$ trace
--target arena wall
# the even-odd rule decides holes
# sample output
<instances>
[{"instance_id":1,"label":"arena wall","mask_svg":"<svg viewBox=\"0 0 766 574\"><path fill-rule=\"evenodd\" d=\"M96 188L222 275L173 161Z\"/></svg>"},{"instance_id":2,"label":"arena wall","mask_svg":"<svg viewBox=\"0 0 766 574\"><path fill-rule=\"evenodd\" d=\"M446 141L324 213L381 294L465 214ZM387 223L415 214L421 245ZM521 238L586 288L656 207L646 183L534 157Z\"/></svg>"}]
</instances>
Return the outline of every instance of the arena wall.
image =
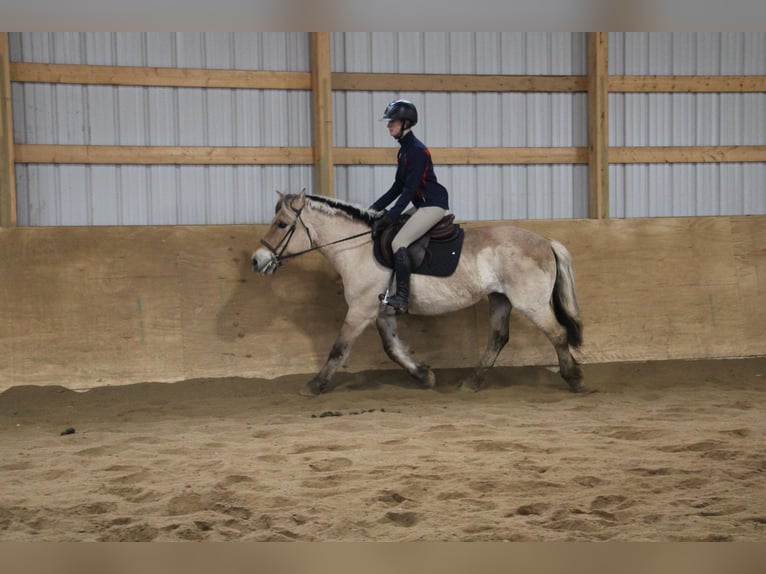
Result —
<instances>
[{"instance_id":1,"label":"arena wall","mask_svg":"<svg viewBox=\"0 0 766 574\"><path fill-rule=\"evenodd\" d=\"M266 227L262 225L212 226L23 228L0 229L0 315L0 390L19 384L59 385L76 389L150 381L166 382L201 377L276 377L287 374L315 372L322 364L342 323L346 307L339 278L320 255L312 254L292 261L271 277L253 274L249 258ZM578 356L583 363L740 357L766 354L766 215L699 218L522 221L514 223L563 241L573 253L577 286L585 327L585 344ZM488 335L486 303L442 317L405 317L400 332L416 355L438 369L466 367L475 364ZM500 365L552 365L556 360L549 343L520 316L513 313L511 341L499 358ZM373 326L358 341L345 368L350 371L399 368L385 356ZM488 223L466 223L467 228Z\"/></svg>"}]
</instances>

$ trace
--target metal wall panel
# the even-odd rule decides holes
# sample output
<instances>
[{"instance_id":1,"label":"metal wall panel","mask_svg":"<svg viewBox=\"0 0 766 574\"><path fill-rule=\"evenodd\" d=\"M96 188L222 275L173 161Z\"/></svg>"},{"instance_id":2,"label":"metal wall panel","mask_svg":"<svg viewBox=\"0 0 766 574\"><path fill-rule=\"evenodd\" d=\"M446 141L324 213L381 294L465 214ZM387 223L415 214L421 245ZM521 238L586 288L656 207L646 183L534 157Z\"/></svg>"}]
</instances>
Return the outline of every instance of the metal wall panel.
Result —
<instances>
[{"instance_id":1,"label":"metal wall panel","mask_svg":"<svg viewBox=\"0 0 766 574\"><path fill-rule=\"evenodd\" d=\"M701 216L754 214L766 214L766 165L759 163L725 163L727 164L621 165L610 165L610 198L612 211L626 217Z\"/></svg>"},{"instance_id":2,"label":"metal wall panel","mask_svg":"<svg viewBox=\"0 0 766 574\"><path fill-rule=\"evenodd\" d=\"M305 91L56 85L13 83L12 90L14 105L14 135L16 143L47 144L196 146L311 146L310 93ZM276 199L274 191L298 191L312 181L311 166L119 166L17 165L19 225L115 225L237 223L259 223L271 220ZM48 63L300 71L309 71L308 33L68 33L10 33L11 60Z\"/></svg>"},{"instance_id":3,"label":"metal wall panel","mask_svg":"<svg viewBox=\"0 0 766 574\"><path fill-rule=\"evenodd\" d=\"M158 225L268 222L273 216L277 191L299 191L312 179L311 166L134 166L20 165L16 169L17 184L18 222L20 226L75 225Z\"/></svg>"},{"instance_id":4,"label":"metal wall panel","mask_svg":"<svg viewBox=\"0 0 766 574\"><path fill-rule=\"evenodd\" d=\"M701 146L766 145L766 93L732 94L702 94L609 94L609 142L615 146ZM721 164L639 165L610 165L610 216L615 217L731 215L766 213L766 163ZM766 33L660 32L656 33L609 33L609 73L619 75L766 75Z\"/></svg>"},{"instance_id":5,"label":"metal wall panel","mask_svg":"<svg viewBox=\"0 0 766 574\"><path fill-rule=\"evenodd\" d=\"M141 66L176 67L180 68L229 69L294 71L310 71L308 34L280 32L236 32L232 33L210 32L26 32L9 34L11 60L44 63Z\"/></svg>"},{"instance_id":6,"label":"metal wall panel","mask_svg":"<svg viewBox=\"0 0 766 574\"><path fill-rule=\"evenodd\" d=\"M310 93L297 91L12 84L16 143L115 145L188 145L311 146ZM273 213L274 190L296 191L312 184L311 166L74 166L18 165L17 170L20 225L71 225L248 222L267 222ZM416 102L423 118L415 133L432 147L587 146L587 98L585 94L334 92L334 142L336 146L397 147L378 119L389 100L404 96ZM331 34L333 71L405 73L504 74L587 74L585 33L347 32ZM48 32L9 34L12 61L83 64L300 71L310 70L308 33L212 33ZM610 94L610 145L766 145L766 93L749 94ZM751 164L610 166L610 210L613 217L766 213L766 166ZM587 168L583 166L445 166L435 156L437 176L451 191L452 209L460 219L584 218L587 214ZM611 74L766 74L766 33L662 33L610 33L609 65ZM393 166L336 166L336 196L367 205L391 186Z\"/></svg>"},{"instance_id":7,"label":"metal wall panel","mask_svg":"<svg viewBox=\"0 0 766 574\"><path fill-rule=\"evenodd\" d=\"M585 94L560 94L392 92L335 92L332 97L335 123L335 145L355 147L396 147L384 124L376 122L390 101L400 97L412 100L418 108L421 118L415 133L431 147L587 146L587 99ZM473 74L586 74L586 35L570 33L487 33L461 32L391 33L364 32L360 33L333 33L332 38L332 71L351 72ZM441 166L435 153L434 158L437 177L450 191L451 209L459 219L474 220L587 217L587 169L582 166ZM335 171L337 197L368 205L390 187L396 169L392 167L338 166Z\"/></svg>"}]
</instances>

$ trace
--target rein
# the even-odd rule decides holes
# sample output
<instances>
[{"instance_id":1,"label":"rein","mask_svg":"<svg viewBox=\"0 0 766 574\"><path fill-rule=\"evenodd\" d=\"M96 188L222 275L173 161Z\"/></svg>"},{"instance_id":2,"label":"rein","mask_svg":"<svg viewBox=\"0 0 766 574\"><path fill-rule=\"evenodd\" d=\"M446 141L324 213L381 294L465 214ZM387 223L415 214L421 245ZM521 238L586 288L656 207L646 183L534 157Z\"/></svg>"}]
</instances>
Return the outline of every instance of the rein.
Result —
<instances>
[{"instance_id":1,"label":"rein","mask_svg":"<svg viewBox=\"0 0 766 574\"><path fill-rule=\"evenodd\" d=\"M320 249L329 246L350 240L367 235L371 233L371 231L367 231L340 239L321 245L317 245L305 250L291 254L284 255L280 255L277 257L281 260L285 260L291 258Z\"/></svg>"},{"instance_id":2,"label":"rein","mask_svg":"<svg viewBox=\"0 0 766 574\"><path fill-rule=\"evenodd\" d=\"M308 228L301 218L301 214L303 206L297 212L294 220L289 229L276 246L272 246L262 238L260 243L266 247L274 256L270 265L277 267L281 266L284 260L285 260L333 245L364 236L370 234L371 230L363 232L336 240L322 245L315 245ZM297 227L297 221L300 221L305 230L311 246L310 248L294 253L285 255L284 253ZM281 245L281 251L277 251Z\"/></svg>"}]
</instances>

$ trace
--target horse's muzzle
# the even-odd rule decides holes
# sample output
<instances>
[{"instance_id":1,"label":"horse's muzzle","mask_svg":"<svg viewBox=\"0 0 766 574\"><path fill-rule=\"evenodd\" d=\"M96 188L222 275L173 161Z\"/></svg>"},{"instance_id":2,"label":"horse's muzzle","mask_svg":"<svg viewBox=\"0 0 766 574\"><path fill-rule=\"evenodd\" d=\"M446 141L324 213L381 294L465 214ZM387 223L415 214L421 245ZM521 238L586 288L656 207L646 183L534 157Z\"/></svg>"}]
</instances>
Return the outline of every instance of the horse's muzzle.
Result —
<instances>
[{"instance_id":1,"label":"horse's muzzle","mask_svg":"<svg viewBox=\"0 0 766 574\"><path fill-rule=\"evenodd\" d=\"M264 248L260 248L253 253L252 260L253 270L261 274L273 274L280 265L279 261L271 252Z\"/></svg>"}]
</instances>

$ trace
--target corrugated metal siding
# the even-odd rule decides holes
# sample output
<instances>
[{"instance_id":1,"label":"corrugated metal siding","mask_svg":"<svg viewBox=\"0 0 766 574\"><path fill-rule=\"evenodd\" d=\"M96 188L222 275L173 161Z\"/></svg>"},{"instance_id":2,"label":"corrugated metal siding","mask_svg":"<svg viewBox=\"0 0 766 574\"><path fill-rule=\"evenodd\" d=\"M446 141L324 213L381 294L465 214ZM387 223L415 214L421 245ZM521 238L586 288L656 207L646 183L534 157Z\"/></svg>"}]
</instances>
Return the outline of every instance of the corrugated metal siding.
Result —
<instances>
[{"instance_id":1,"label":"corrugated metal siding","mask_svg":"<svg viewBox=\"0 0 766 574\"><path fill-rule=\"evenodd\" d=\"M400 97L413 100L422 118L415 130L416 134L431 147L587 146L587 99L585 94L517 94L402 92L338 92L333 95L335 127L335 145L354 147L396 147L384 124L376 122L390 101ZM349 32L332 34L332 67L338 72L493 74L587 74L585 33L484 33L432 32L418 33ZM587 168L583 166L439 166L438 155L434 155L437 177L450 191L451 209L459 219L473 220L587 217ZM335 169L337 197L367 205L389 188L393 180L394 167L340 166Z\"/></svg>"},{"instance_id":2,"label":"corrugated metal siding","mask_svg":"<svg viewBox=\"0 0 766 574\"><path fill-rule=\"evenodd\" d=\"M18 84L13 84L15 142L53 144L311 146L310 96L308 92ZM121 166L19 165L16 174L20 225L244 223L269 221L273 212L274 190L295 191L312 185L311 166ZM587 98L585 94L335 92L333 96L335 146L397 146L377 119L390 100L403 96L416 102L423 118L415 133L432 147L511 146L587 146ZM581 33L346 32L332 34L332 71L407 73L505 74L587 74L586 35ZM308 33L84 33L10 33L11 60L28 62L299 71L310 70ZM610 144L614 145L766 145L766 94L752 94L610 94ZM681 165L611 165L610 210L613 217L766 213L766 168L763 164ZM438 178L451 190L452 209L460 219L584 218L587 214L587 166L444 166L435 157ZM610 33L611 74L766 74L766 33ZM394 166L336 166L336 196L367 205L390 187Z\"/></svg>"},{"instance_id":3,"label":"corrugated metal siding","mask_svg":"<svg viewBox=\"0 0 766 574\"><path fill-rule=\"evenodd\" d=\"M13 83L14 111L14 136L17 143L39 144L44 143L101 145L105 144L181 146L232 145L311 146L310 119L310 94L305 91L140 87L86 86L75 85L19 84Z\"/></svg>"},{"instance_id":4,"label":"corrugated metal siding","mask_svg":"<svg viewBox=\"0 0 766 574\"><path fill-rule=\"evenodd\" d=\"M275 191L299 191L312 179L311 166L137 166L19 165L16 170L17 184L18 224L22 226L75 225L154 225L236 223L263 223L271 219L276 201Z\"/></svg>"},{"instance_id":5,"label":"corrugated metal siding","mask_svg":"<svg viewBox=\"0 0 766 574\"><path fill-rule=\"evenodd\" d=\"M310 95L309 91L207 89L26 84L12 84L14 107L14 135L16 143L47 144L202 146L311 146ZM298 191L312 181L311 166L123 166L17 165L19 225L114 225L237 223L266 222L273 216L274 190ZM309 71L308 33L58 33L10 33L11 60L50 63L300 71Z\"/></svg>"},{"instance_id":6,"label":"corrugated metal siding","mask_svg":"<svg viewBox=\"0 0 766 574\"><path fill-rule=\"evenodd\" d=\"M288 71L309 71L308 33L266 32L236 32L232 33L212 32L25 32L9 34L11 60L44 63L172 67L184 68L269 70Z\"/></svg>"},{"instance_id":7,"label":"corrugated metal siding","mask_svg":"<svg viewBox=\"0 0 766 574\"><path fill-rule=\"evenodd\" d=\"M609 94L609 142L615 146L679 146L766 145L766 93L746 94ZM615 217L766 214L766 164L758 163L726 164L610 165L610 215ZM609 33L609 72L616 75L766 75L766 33L685 32L681 33Z\"/></svg>"}]
</instances>

